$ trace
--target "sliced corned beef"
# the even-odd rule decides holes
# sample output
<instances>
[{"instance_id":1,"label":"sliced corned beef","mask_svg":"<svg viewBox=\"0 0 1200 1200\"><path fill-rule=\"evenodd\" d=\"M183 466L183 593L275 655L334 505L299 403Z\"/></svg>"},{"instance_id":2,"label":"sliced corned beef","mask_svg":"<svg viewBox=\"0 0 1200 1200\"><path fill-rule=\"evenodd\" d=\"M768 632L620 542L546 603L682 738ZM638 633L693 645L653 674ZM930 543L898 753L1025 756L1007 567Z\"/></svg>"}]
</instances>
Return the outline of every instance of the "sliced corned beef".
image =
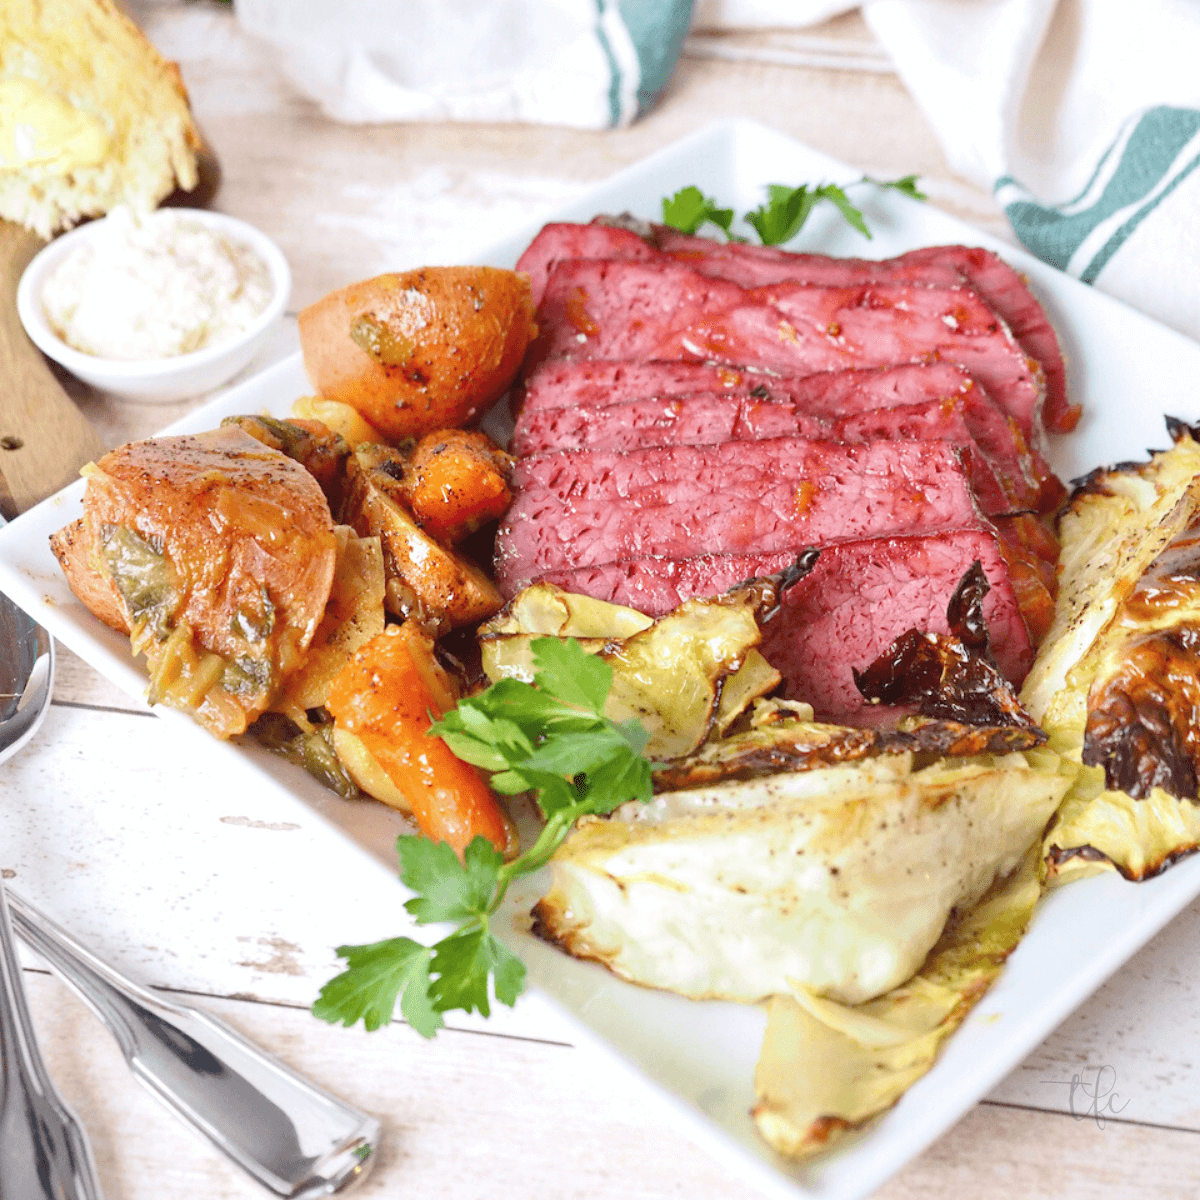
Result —
<instances>
[{"instance_id":1,"label":"sliced corned beef","mask_svg":"<svg viewBox=\"0 0 1200 1200\"><path fill-rule=\"evenodd\" d=\"M560 452L526 458L515 466L518 495L502 522L496 541L497 583L507 596L552 569L647 557L689 558L704 553L765 553L858 538L929 533L942 529L991 528L979 513L958 449L944 442L880 441L851 445L792 437L744 443L656 448L632 452Z\"/></svg>"},{"instance_id":2,"label":"sliced corned beef","mask_svg":"<svg viewBox=\"0 0 1200 1200\"><path fill-rule=\"evenodd\" d=\"M1068 432L1078 421L1080 409L1068 404L1065 368L1058 340L1042 308L1019 273L991 251L958 245L926 247L888 260L840 258L741 243L720 243L711 239L686 235L666 226L648 227L649 239L629 229L601 223L582 225L559 223L545 226L519 260L517 268L531 274L535 305L540 302L552 263L575 258L601 258L630 261L649 261L661 252L688 267L751 288L786 280L833 287L856 286L870 282L953 286L966 282L1005 323L1024 350L1042 365L1046 380L1046 426L1057 432Z\"/></svg>"},{"instance_id":3,"label":"sliced corned beef","mask_svg":"<svg viewBox=\"0 0 1200 1200\"><path fill-rule=\"evenodd\" d=\"M580 224L558 222L545 225L516 262L515 270L529 275L532 298L535 306L540 303L547 279L555 263L566 260L584 258L642 261L657 258L660 252L642 237L628 229L601 223Z\"/></svg>"},{"instance_id":4,"label":"sliced corned beef","mask_svg":"<svg viewBox=\"0 0 1200 1200\"><path fill-rule=\"evenodd\" d=\"M983 606L997 660L1005 676L1018 685L1031 665L1033 651L997 542L986 531L961 530L926 536L843 542L822 549L815 571L788 591L781 613L767 627L763 651L785 676L787 695L813 704L819 718L865 725L879 719L856 690L850 670L868 665L900 634L913 627L948 633L945 606L963 574L975 559L980 559L991 588ZM748 577L780 571L794 559L795 551L749 555L708 554L687 560L650 559L563 569L549 573L545 578L568 590L608 600L659 616L692 596L719 593Z\"/></svg>"},{"instance_id":5,"label":"sliced corned beef","mask_svg":"<svg viewBox=\"0 0 1200 1200\"><path fill-rule=\"evenodd\" d=\"M656 226L654 244L683 264L751 288L783 280L831 286L853 286L868 282L909 283L918 282L947 287L961 281L971 287L995 313L1003 319L1022 348L1042 365L1046 379L1046 426L1057 432L1069 432L1078 422L1081 409L1068 403L1065 365L1057 337L1043 309L1020 274L992 252L979 247L948 245L926 247L886 260L840 258L739 243L719 243L709 239L688 236L665 226ZM609 252L599 256L645 260L644 252L624 243L629 231L611 230L622 237L593 237L591 247L596 250L607 244Z\"/></svg>"},{"instance_id":6,"label":"sliced corned beef","mask_svg":"<svg viewBox=\"0 0 1200 1200\"><path fill-rule=\"evenodd\" d=\"M701 363L654 361L641 362L589 360L579 361L558 360L545 363L525 381L517 396L520 415L548 408L605 405L628 400L705 391L727 391L731 394L744 394L776 382L775 377Z\"/></svg>"},{"instance_id":7,"label":"sliced corned beef","mask_svg":"<svg viewBox=\"0 0 1200 1200\"><path fill-rule=\"evenodd\" d=\"M767 628L762 651L785 677L787 694L812 703L818 714L830 720L861 719L870 715L854 684L850 669L873 661L898 636L911 627L946 634L946 605L962 575L975 559L980 559L991 588L983 604L997 662L1005 676L1019 686L1032 663L1033 649L994 539L979 531L958 531L931 537L884 539L839 544L823 550L815 569L787 592L780 615Z\"/></svg>"},{"instance_id":8,"label":"sliced corned beef","mask_svg":"<svg viewBox=\"0 0 1200 1200\"><path fill-rule=\"evenodd\" d=\"M1039 490L1038 511L1055 511L1066 492L1047 464L976 381L953 363L937 362L818 373L805 376L768 375L703 364L656 361L629 363L598 360L577 362L557 361L545 364L528 382L525 402L517 419L514 446L524 437L524 431L547 408L585 409L627 401L673 397L701 391L771 400L794 401L797 407L823 419L962 395L973 435L983 450L1013 481L1026 480Z\"/></svg>"},{"instance_id":9,"label":"sliced corned beef","mask_svg":"<svg viewBox=\"0 0 1200 1200\"><path fill-rule=\"evenodd\" d=\"M520 456L559 450L603 449L627 452L651 446L693 445L794 436L849 442L894 438L950 441L962 450L972 484L984 512L990 515L1037 506L1038 489L1025 472L1009 428L992 405L980 405L970 393L845 416L821 416L802 407L794 400L766 401L746 396L734 397L714 392L594 407L545 409L526 415L515 430L510 450ZM974 409L984 407L982 424L994 418L989 432L1000 435L1003 465L984 450L975 436Z\"/></svg>"},{"instance_id":10,"label":"sliced corned beef","mask_svg":"<svg viewBox=\"0 0 1200 1200\"><path fill-rule=\"evenodd\" d=\"M532 364L556 358L707 360L797 374L935 360L958 363L976 377L1029 438L1041 436L1042 373L1012 341L1005 328L970 289L879 284L853 288L825 288L785 283L749 290L675 265L586 260L559 263L551 273L537 319L541 332L531 351Z\"/></svg>"}]
</instances>

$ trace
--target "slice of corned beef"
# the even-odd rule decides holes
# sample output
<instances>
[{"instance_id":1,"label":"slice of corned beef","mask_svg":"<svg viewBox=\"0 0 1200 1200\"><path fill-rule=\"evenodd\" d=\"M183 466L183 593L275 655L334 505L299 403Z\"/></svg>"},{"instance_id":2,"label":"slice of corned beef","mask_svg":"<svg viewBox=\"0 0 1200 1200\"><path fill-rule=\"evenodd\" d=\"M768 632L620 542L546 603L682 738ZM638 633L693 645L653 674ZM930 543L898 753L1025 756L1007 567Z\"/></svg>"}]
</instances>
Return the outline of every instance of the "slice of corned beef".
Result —
<instances>
[{"instance_id":1,"label":"slice of corned beef","mask_svg":"<svg viewBox=\"0 0 1200 1200\"><path fill-rule=\"evenodd\" d=\"M548 276L555 263L566 260L584 258L642 261L659 257L659 251L642 237L628 229L601 223L579 224L558 222L545 225L518 260L514 269L529 274L533 302L536 307L540 303Z\"/></svg>"},{"instance_id":2,"label":"slice of corned beef","mask_svg":"<svg viewBox=\"0 0 1200 1200\"><path fill-rule=\"evenodd\" d=\"M814 571L788 591L780 614L766 627L763 653L785 675L787 696L812 703L820 719L870 725L879 719L857 691L850 670L870 664L898 635L913 627L947 633L946 604L965 571L978 558L992 588L983 604L996 658L1004 675L1018 686L1030 667L1033 651L997 542L984 531L962 530L927 536L844 542L823 548ZM626 605L658 617L692 596L716 594L746 578L780 571L794 559L795 551L753 555L706 555L688 560L649 559L557 570L545 578L569 590Z\"/></svg>"},{"instance_id":3,"label":"slice of corned beef","mask_svg":"<svg viewBox=\"0 0 1200 1200\"><path fill-rule=\"evenodd\" d=\"M791 375L913 362L946 361L965 367L1018 424L1027 438L1041 437L1042 376L1039 369L1019 350L1003 325L970 289L879 284L853 288L827 288L786 283L750 290L672 264L579 260L559 263L551 273L538 317L540 332L528 359L532 366L553 359L707 360L738 366L755 366Z\"/></svg>"},{"instance_id":4,"label":"slice of corned beef","mask_svg":"<svg viewBox=\"0 0 1200 1200\"><path fill-rule=\"evenodd\" d=\"M649 261L661 252L684 265L749 288L787 281L838 287L857 286L868 282L952 286L967 283L1008 326L1025 352L1041 364L1046 378L1046 427L1059 433L1071 430L1079 420L1080 408L1068 403L1065 367L1056 334L1021 274L993 253L982 248L957 245L927 247L887 260L840 258L743 243L722 243L706 238L686 235L665 225L647 226L644 235L605 223L582 225L559 223L545 226L516 265L531 275L535 306L540 302L552 263L573 258L600 258L629 261Z\"/></svg>"},{"instance_id":5,"label":"slice of corned beef","mask_svg":"<svg viewBox=\"0 0 1200 1200\"><path fill-rule=\"evenodd\" d=\"M870 713L853 682L851 671L873 661L897 636L912 628L947 634L946 605L959 580L975 558L981 562L991 588L983 604L996 659L1005 676L1019 686L1032 663L1033 648L994 539L977 531L959 531L936 536L843 543L823 550L814 570L786 593L780 615L766 629L762 651L784 676L787 695L810 702L819 715L829 720L870 719Z\"/></svg>"},{"instance_id":6,"label":"slice of corned beef","mask_svg":"<svg viewBox=\"0 0 1200 1200\"><path fill-rule=\"evenodd\" d=\"M601 361L555 362L547 364L529 380L527 399L517 419L513 445L524 439L524 432L545 408L584 409L653 397L666 398L702 391L737 397L750 395L764 401L785 400L823 419L962 395L974 438L1005 475L1019 484L1014 496L1024 491L1022 480L1038 489L1040 499L1032 505L1040 512L1056 511L1066 492L1045 461L975 380L953 363L937 362L791 376L768 375L700 364L654 361L631 363Z\"/></svg>"},{"instance_id":7,"label":"slice of corned beef","mask_svg":"<svg viewBox=\"0 0 1200 1200\"><path fill-rule=\"evenodd\" d=\"M699 363L655 361L572 361L558 360L546 363L528 378L519 390L517 403L521 416L547 408L605 405L628 400L705 391L727 391L731 394L747 394L774 381L774 377Z\"/></svg>"},{"instance_id":8,"label":"slice of corned beef","mask_svg":"<svg viewBox=\"0 0 1200 1200\"><path fill-rule=\"evenodd\" d=\"M723 243L683 234L666 226L655 226L653 244L686 266L739 283L742 287L756 287L784 280L829 286L853 286L868 282L908 283L919 282L946 287L965 281L1004 322L1023 349L1043 366L1047 393L1045 419L1048 429L1066 433L1077 425L1081 409L1068 403L1066 373L1059 341L1043 309L1020 274L995 254L982 248L953 245L926 247L886 260L840 258L739 243ZM599 256L643 260L647 256L631 242L626 249L627 230L613 230L624 237L608 239L609 252ZM591 243L597 250L607 242L599 236Z\"/></svg>"},{"instance_id":9,"label":"slice of corned beef","mask_svg":"<svg viewBox=\"0 0 1200 1200\"><path fill-rule=\"evenodd\" d=\"M1042 365L1046 382L1046 400L1043 418L1047 428L1058 433L1070 432L1078 423L1082 410L1080 405L1070 403L1064 359L1057 335L1040 303L1031 292L1025 279L1017 270L993 253L978 247L950 246L919 249L904 255L898 260L921 267L935 260L950 263L961 272L967 281L1007 323L1014 337L1026 352Z\"/></svg>"},{"instance_id":10,"label":"slice of corned beef","mask_svg":"<svg viewBox=\"0 0 1200 1200\"><path fill-rule=\"evenodd\" d=\"M971 393L839 417L818 415L792 400L766 401L747 396L733 397L718 393L701 394L635 401L599 407L546 409L530 414L515 430L510 450L519 457L556 450L601 449L628 452L652 446L693 445L794 436L849 442L894 438L950 441L962 450L971 482L984 512L989 515L1036 507L1039 489L1026 476L1009 428L992 406L990 415L997 420L1008 449L1003 466L983 449L976 437Z\"/></svg>"},{"instance_id":11,"label":"slice of corned beef","mask_svg":"<svg viewBox=\"0 0 1200 1200\"><path fill-rule=\"evenodd\" d=\"M524 458L514 468L518 494L500 526L496 543L496 581L508 596L551 569L655 556L687 558L706 553L764 553L857 538L930 533L941 529L992 528L979 513L958 449L944 442L878 441L855 445L792 438L743 443L655 448L628 453L599 451L561 452Z\"/></svg>"}]
</instances>

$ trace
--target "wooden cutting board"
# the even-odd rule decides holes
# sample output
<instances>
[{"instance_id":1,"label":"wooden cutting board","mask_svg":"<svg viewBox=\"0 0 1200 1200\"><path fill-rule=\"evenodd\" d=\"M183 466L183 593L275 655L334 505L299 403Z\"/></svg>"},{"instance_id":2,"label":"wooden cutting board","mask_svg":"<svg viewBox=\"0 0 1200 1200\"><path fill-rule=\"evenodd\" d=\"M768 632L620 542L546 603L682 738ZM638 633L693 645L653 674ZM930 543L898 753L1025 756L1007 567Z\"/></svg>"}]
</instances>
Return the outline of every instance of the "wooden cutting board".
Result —
<instances>
[{"instance_id":1,"label":"wooden cutting board","mask_svg":"<svg viewBox=\"0 0 1200 1200\"><path fill-rule=\"evenodd\" d=\"M11 222L0 221L0 511L8 520L75 480L82 465L100 457L106 449L96 432L58 382L42 355L26 335L17 314L16 295L18 282L27 263L45 243L40 237Z\"/></svg>"}]
</instances>

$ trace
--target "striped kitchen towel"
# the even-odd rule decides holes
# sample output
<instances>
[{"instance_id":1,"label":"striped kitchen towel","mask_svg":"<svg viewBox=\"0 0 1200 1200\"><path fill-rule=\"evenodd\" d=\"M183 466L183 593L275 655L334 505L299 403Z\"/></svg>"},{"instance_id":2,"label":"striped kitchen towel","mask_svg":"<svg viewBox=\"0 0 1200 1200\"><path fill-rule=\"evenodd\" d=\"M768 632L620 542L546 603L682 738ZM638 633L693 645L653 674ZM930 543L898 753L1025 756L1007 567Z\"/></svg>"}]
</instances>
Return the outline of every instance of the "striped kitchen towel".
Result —
<instances>
[{"instance_id":1,"label":"striped kitchen towel","mask_svg":"<svg viewBox=\"0 0 1200 1200\"><path fill-rule=\"evenodd\" d=\"M1019 240L1041 258L1200 339L1200 135L1200 4L1191 0L875 0L865 8L865 17L938 134L953 168L994 191Z\"/></svg>"},{"instance_id":2,"label":"striped kitchen towel","mask_svg":"<svg viewBox=\"0 0 1200 1200\"><path fill-rule=\"evenodd\" d=\"M245 29L273 44L281 69L301 92L316 101L329 116L348 122L435 121L439 120L548 123L591 129L625 126L651 107L670 78L691 18L691 0L280 0L235 0L236 15Z\"/></svg>"}]
</instances>

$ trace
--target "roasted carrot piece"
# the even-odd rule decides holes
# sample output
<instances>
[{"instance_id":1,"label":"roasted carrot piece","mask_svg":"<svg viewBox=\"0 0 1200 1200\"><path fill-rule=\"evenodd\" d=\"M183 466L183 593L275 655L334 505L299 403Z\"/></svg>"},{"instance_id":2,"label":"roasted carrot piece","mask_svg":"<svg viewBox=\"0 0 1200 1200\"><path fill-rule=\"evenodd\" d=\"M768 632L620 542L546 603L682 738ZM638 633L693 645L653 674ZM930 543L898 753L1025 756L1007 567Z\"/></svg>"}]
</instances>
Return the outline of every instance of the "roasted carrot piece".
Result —
<instances>
[{"instance_id":1,"label":"roasted carrot piece","mask_svg":"<svg viewBox=\"0 0 1200 1200\"><path fill-rule=\"evenodd\" d=\"M326 704L337 726L355 734L408 801L418 826L431 840L448 842L458 854L480 833L502 853L508 851L513 834L512 827L497 799L475 768L456 757L442 739L426 736L432 724L430 714L439 717L457 702L453 685L432 654L432 641L411 622L390 626L359 649L333 681Z\"/></svg>"},{"instance_id":2,"label":"roasted carrot piece","mask_svg":"<svg viewBox=\"0 0 1200 1200\"><path fill-rule=\"evenodd\" d=\"M487 522L501 517L511 503L512 493L508 480L513 460L484 434L474 431L450 429L428 434L418 442L404 476L409 505L422 528L439 541L451 546Z\"/></svg>"}]
</instances>

